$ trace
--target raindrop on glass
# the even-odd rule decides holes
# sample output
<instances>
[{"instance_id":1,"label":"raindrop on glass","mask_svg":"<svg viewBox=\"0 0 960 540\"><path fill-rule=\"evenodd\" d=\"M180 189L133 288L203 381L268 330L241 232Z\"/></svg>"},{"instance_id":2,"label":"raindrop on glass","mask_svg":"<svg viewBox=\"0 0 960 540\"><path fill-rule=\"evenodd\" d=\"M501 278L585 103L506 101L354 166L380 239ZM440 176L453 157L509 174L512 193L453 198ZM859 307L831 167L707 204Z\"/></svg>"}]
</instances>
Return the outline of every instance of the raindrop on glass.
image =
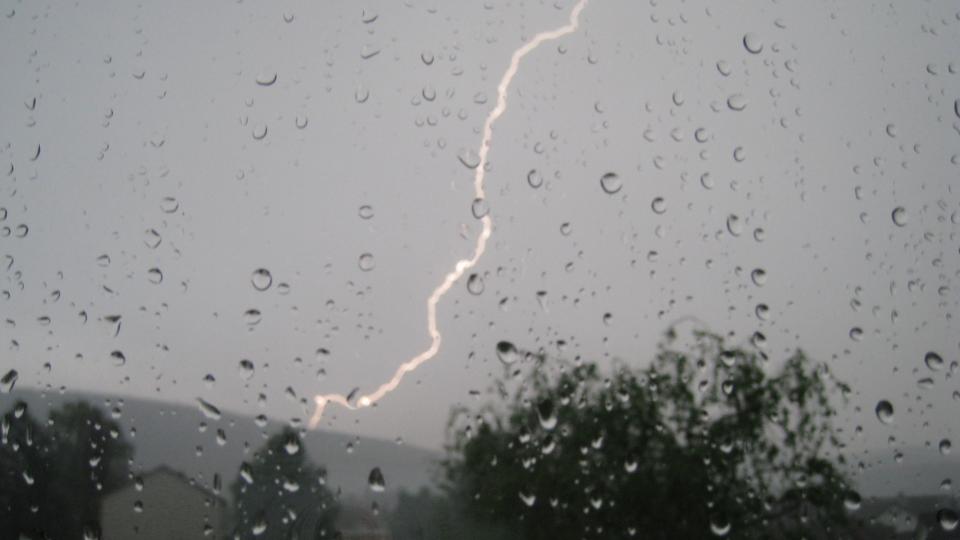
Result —
<instances>
[{"instance_id":1,"label":"raindrop on glass","mask_svg":"<svg viewBox=\"0 0 960 540\"><path fill-rule=\"evenodd\" d=\"M254 288L258 291L266 291L272 284L272 276L269 270L263 268L259 268L254 270L251 277L251 282Z\"/></svg>"},{"instance_id":2,"label":"raindrop on glass","mask_svg":"<svg viewBox=\"0 0 960 540\"><path fill-rule=\"evenodd\" d=\"M241 376L244 380L248 380L253 377L255 369L254 365L252 361L248 359L241 359L238 364L238 370Z\"/></svg>"},{"instance_id":3,"label":"raindrop on glass","mask_svg":"<svg viewBox=\"0 0 960 540\"><path fill-rule=\"evenodd\" d=\"M935 352L929 352L925 354L924 361L925 365L932 371L938 371L943 368L944 362L941 356Z\"/></svg>"},{"instance_id":4,"label":"raindrop on glass","mask_svg":"<svg viewBox=\"0 0 960 540\"><path fill-rule=\"evenodd\" d=\"M540 187L543 183L543 178L540 172L535 169L531 169L527 175L527 181L530 186L535 189Z\"/></svg>"},{"instance_id":5,"label":"raindrop on glass","mask_svg":"<svg viewBox=\"0 0 960 540\"><path fill-rule=\"evenodd\" d=\"M519 357L519 352L513 344L507 341L499 341L496 346L496 352L498 357L501 362L507 365L513 364Z\"/></svg>"},{"instance_id":6,"label":"raindrop on glass","mask_svg":"<svg viewBox=\"0 0 960 540\"><path fill-rule=\"evenodd\" d=\"M484 282L482 278L479 274L473 273L468 277L467 284L467 289L471 294L475 295L479 295L483 293L485 287Z\"/></svg>"},{"instance_id":7,"label":"raindrop on glass","mask_svg":"<svg viewBox=\"0 0 960 540\"><path fill-rule=\"evenodd\" d=\"M385 490L385 479L379 467L374 467L370 472L368 478L368 484L370 489L375 492L380 493Z\"/></svg>"},{"instance_id":8,"label":"raindrop on glass","mask_svg":"<svg viewBox=\"0 0 960 540\"><path fill-rule=\"evenodd\" d=\"M471 205L471 210L473 215L476 219L480 219L486 216L489 212L489 207L484 198L475 198Z\"/></svg>"},{"instance_id":9,"label":"raindrop on glass","mask_svg":"<svg viewBox=\"0 0 960 540\"><path fill-rule=\"evenodd\" d=\"M880 422L887 425L893 423L894 419L894 409L892 404L886 400L882 400L877 403L875 410L876 415Z\"/></svg>"},{"instance_id":10,"label":"raindrop on glass","mask_svg":"<svg viewBox=\"0 0 960 540\"><path fill-rule=\"evenodd\" d=\"M905 208L901 206L902 207L896 207L892 212L891 216L894 224L900 227L904 227L908 222L908 216L907 212Z\"/></svg>"},{"instance_id":11,"label":"raindrop on glass","mask_svg":"<svg viewBox=\"0 0 960 540\"><path fill-rule=\"evenodd\" d=\"M358 265L361 270L366 272L374 269L375 265L374 256L369 253L364 253L359 257L358 261Z\"/></svg>"},{"instance_id":12,"label":"raindrop on glass","mask_svg":"<svg viewBox=\"0 0 960 540\"><path fill-rule=\"evenodd\" d=\"M744 46L747 51L753 54L759 54L763 49L764 45L762 39L756 34L751 32L744 35L742 41Z\"/></svg>"},{"instance_id":13,"label":"raindrop on glass","mask_svg":"<svg viewBox=\"0 0 960 540\"><path fill-rule=\"evenodd\" d=\"M620 178L616 173L609 172L600 177L600 183L603 191L609 194L615 194L622 189L622 182Z\"/></svg>"},{"instance_id":14,"label":"raindrop on glass","mask_svg":"<svg viewBox=\"0 0 960 540\"><path fill-rule=\"evenodd\" d=\"M278 77L276 72L260 72L256 77L256 83L261 86L271 86L276 82Z\"/></svg>"}]
</instances>

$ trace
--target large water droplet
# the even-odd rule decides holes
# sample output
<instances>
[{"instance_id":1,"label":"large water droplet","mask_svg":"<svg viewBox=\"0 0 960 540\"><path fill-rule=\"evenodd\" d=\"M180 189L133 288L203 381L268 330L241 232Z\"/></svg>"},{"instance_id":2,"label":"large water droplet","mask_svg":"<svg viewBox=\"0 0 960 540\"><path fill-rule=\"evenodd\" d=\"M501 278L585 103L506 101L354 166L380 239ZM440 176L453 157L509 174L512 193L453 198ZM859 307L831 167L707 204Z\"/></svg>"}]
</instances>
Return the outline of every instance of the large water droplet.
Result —
<instances>
[{"instance_id":1,"label":"large water droplet","mask_svg":"<svg viewBox=\"0 0 960 540\"><path fill-rule=\"evenodd\" d=\"M945 456L950 454L952 449L952 442L948 439L944 438L939 442L938 447L940 453Z\"/></svg>"},{"instance_id":2,"label":"large water droplet","mask_svg":"<svg viewBox=\"0 0 960 540\"><path fill-rule=\"evenodd\" d=\"M161 201L160 205L161 209L164 213L172 213L176 212L179 208L179 204L177 200L173 197L164 197Z\"/></svg>"},{"instance_id":3,"label":"large water droplet","mask_svg":"<svg viewBox=\"0 0 960 540\"><path fill-rule=\"evenodd\" d=\"M547 399L540 402L537 407L537 410L539 422L542 428L546 430L552 430L556 427L557 423L556 409L552 400Z\"/></svg>"},{"instance_id":4,"label":"large water droplet","mask_svg":"<svg viewBox=\"0 0 960 540\"><path fill-rule=\"evenodd\" d=\"M728 97L727 104L730 109L734 111L741 111L745 109L747 105L747 100L743 95L738 93L739 94L734 94Z\"/></svg>"},{"instance_id":5,"label":"large water droplet","mask_svg":"<svg viewBox=\"0 0 960 540\"><path fill-rule=\"evenodd\" d=\"M519 357L519 352L513 344L507 341L499 341L496 346L496 353L501 362L507 365L513 364Z\"/></svg>"},{"instance_id":6,"label":"large water droplet","mask_svg":"<svg viewBox=\"0 0 960 540\"><path fill-rule=\"evenodd\" d=\"M925 354L924 361L928 368L933 371L938 371L943 368L944 362L941 356L935 352L929 352Z\"/></svg>"},{"instance_id":7,"label":"large water droplet","mask_svg":"<svg viewBox=\"0 0 960 540\"><path fill-rule=\"evenodd\" d=\"M762 39L756 34L751 32L744 35L742 41L744 46L747 51L753 54L759 54L763 49L764 45Z\"/></svg>"},{"instance_id":8,"label":"large water droplet","mask_svg":"<svg viewBox=\"0 0 960 540\"><path fill-rule=\"evenodd\" d=\"M157 248L161 243L162 239L159 233L154 229L149 229L145 231L144 240L145 245L150 248L153 249Z\"/></svg>"},{"instance_id":9,"label":"large water droplet","mask_svg":"<svg viewBox=\"0 0 960 540\"><path fill-rule=\"evenodd\" d=\"M543 183L543 178L540 172L535 169L531 169L527 175L527 181L530 186L535 189L540 187Z\"/></svg>"},{"instance_id":10,"label":"large water droplet","mask_svg":"<svg viewBox=\"0 0 960 540\"><path fill-rule=\"evenodd\" d=\"M272 276L269 270L265 268L259 268L254 270L251 277L251 282L254 288L258 291L266 291L272 284Z\"/></svg>"},{"instance_id":11,"label":"large water droplet","mask_svg":"<svg viewBox=\"0 0 960 540\"><path fill-rule=\"evenodd\" d=\"M0 392L8 393L12 392L17 380L19 375L17 370L11 368L7 373L0 377Z\"/></svg>"},{"instance_id":12,"label":"large water droplet","mask_svg":"<svg viewBox=\"0 0 960 540\"><path fill-rule=\"evenodd\" d=\"M603 190L608 194L615 194L622 189L622 182L620 178L616 173L609 172L600 177L600 183Z\"/></svg>"},{"instance_id":13,"label":"large water droplet","mask_svg":"<svg viewBox=\"0 0 960 540\"><path fill-rule=\"evenodd\" d=\"M949 532L957 529L958 523L958 515L953 509L942 508L937 513L937 520L942 530Z\"/></svg>"},{"instance_id":14,"label":"large water droplet","mask_svg":"<svg viewBox=\"0 0 960 540\"><path fill-rule=\"evenodd\" d=\"M844 499L844 506L850 511L855 511L860 508L862 503L862 499L859 493L853 490L850 490L845 494Z\"/></svg>"},{"instance_id":15,"label":"large water droplet","mask_svg":"<svg viewBox=\"0 0 960 540\"><path fill-rule=\"evenodd\" d=\"M201 411L205 417L211 420L219 420L221 417L221 413L218 407L206 401L199 397L197 400L199 407Z\"/></svg>"},{"instance_id":16,"label":"large water droplet","mask_svg":"<svg viewBox=\"0 0 960 540\"><path fill-rule=\"evenodd\" d=\"M652 200L651 204L651 208L655 214L664 214L667 208L666 202L663 197L657 197Z\"/></svg>"},{"instance_id":17,"label":"large water droplet","mask_svg":"<svg viewBox=\"0 0 960 540\"><path fill-rule=\"evenodd\" d=\"M892 212L891 217L894 224L900 227L904 227L908 222L909 217L907 212L905 208L901 206L897 206Z\"/></svg>"},{"instance_id":18,"label":"large water droplet","mask_svg":"<svg viewBox=\"0 0 960 540\"><path fill-rule=\"evenodd\" d=\"M479 274L473 273L468 277L467 284L467 288L470 293L474 295L478 295L482 294L485 288L484 282L482 278Z\"/></svg>"},{"instance_id":19,"label":"large water droplet","mask_svg":"<svg viewBox=\"0 0 960 540\"><path fill-rule=\"evenodd\" d=\"M731 235L738 237L742 234L743 230L743 223L740 217L734 214L728 216L726 222L726 226Z\"/></svg>"},{"instance_id":20,"label":"large water droplet","mask_svg":"<svg viewBox=\"0 0 960 540\"><path fill-rule=\"evenodd\" d=\"M720 537L726 536L731 530L731 524L724 516L713 516L710 520L710 529L713 535Z\"/></svg>"},{"instance_id":21,"label":"large water droplet","mask_svg":"<svg viewBox=\"0 0 960 540\"><path fill-rule=\"evenodd\" d=\"M244 322L248 325L253 326L257 324L261 321L262 316L261 311L255 308L251 308L244 312L243 317Z\"/></svg>"},{"instance_id":22,"label":"large water droplet","mask_svg":"<svg viewBox=\"0 0 960 540\"><path fill-rule=\"evenodd\" d=\"M462 149L457 156L461 163L469 169L475 169L479 166L480 158L477 152L472 149Z\"/></svg>"},{"instance_id":23,"label":"large water droplet","mask_svg":"<svg viewBox=\"0 0 960 540\"><path fill-rule=\"evenodd\" d=\"M379 467L374 467L370 472L368 478L368 484L370 489L375 492L379 493L385 491L385 479Z\"/></svg>"},{"instance_id":24,"label":"large water droplet","mask_svg":"<svg viewBox=\"0 0 960 540\"><path fill-rule=\"evenodd\" d=\"M256 83L261 86L271 86L276 82L278 77L276 72L268 71L260 72L256 77Z\"/></svg>"},{"instance_id":25,"label":"large water droplet","mask_svg":"<svg viewBox=\"0 0 960 540\"><path fill-rule=\"evenodd\" d=\"M475 198L471 205L471 210L473 215L476 219L480 219L486 216L489 212L489 207L485 199L481 198Z\"/></svg>"},{"instance_id":26,"label":"large water droplet","mask_svg":"<svg viewBox=\"0 0 960 540\"><path fill-rule=\"evenodd\" d=\"M892 424L894 420L894 407L888 400L882 400L877 403L875 410L876 415L880 422L887 425Z\"/></svg>"}]
</instances>

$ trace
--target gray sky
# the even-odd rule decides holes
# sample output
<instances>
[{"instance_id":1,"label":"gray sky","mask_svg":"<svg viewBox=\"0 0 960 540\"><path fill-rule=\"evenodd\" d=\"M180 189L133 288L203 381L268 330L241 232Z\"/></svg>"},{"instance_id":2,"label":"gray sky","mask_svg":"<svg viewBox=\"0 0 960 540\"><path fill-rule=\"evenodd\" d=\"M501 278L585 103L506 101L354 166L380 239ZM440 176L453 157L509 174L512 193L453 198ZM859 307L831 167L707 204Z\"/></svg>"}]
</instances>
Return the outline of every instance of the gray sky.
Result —
<instances>
[{"instance_id":1,"label":"gray sky","mask_svg":"<svg viewBox=\"0 0 960 540\"><path fill-rule=\"evenodd\" d=\"M371 391L427 344L425 298L457 260L469 255L480 223L471 216L473 173L457 157L475 146L511 52L536 33L565 23L572 1L551 2L323 2L9 3L0 19L0 166L0 198L12 235L0 238L0 253L14 258L3 279L3 371L17 369L23 387L61 387L188 402L200 397L223 408L284 418L310 416L296 400L327 392ZM331 406L324 427L437 448L450 410L502 373L494 345L505 338L524 349L645 365L668 321L691 314L739 342L762 330L775 361L800 346L852 384L856 395L842 416L854 447L891 449L863 459L888 460L897 446L956 437L957 379L924 367L924 353L936 350L949 364L958 360L957 309L960 136L960 56L960 14L947 3L648 2L591 0L576 33L540 47L523 61L493 139L486 189L495 233L478 267L485 290L473 296L461 282L439 304L443 350L375 408L352 413ZM895 404L896 423L884 427L872 412L879 398ZM252 272L269 268L274 284L262 293L251 285ZM621 191L607 195L598 179L608 171L620 175ZM255 363L253 378L241 377L240 359ZM375 268L361 272L358 259L372 253ZM536 190L526 180L533 168L545 179ZM755 267L767 271L762 287L750 280ZM897 206L908 216L902 228L891 217ZM101 319L121 314L121 332ZM770 306L767 321L756 317L759 303ZM260 310L259 324L248 324L248 309ZM162 270L162 283L151 283L151 267ZM652 211L656 197L665 199L665 213ZM121 367L109 355L116 349L127 358ZM917 386L922 377L934 378L932 389Z\"/></svg>"}]
</instances>

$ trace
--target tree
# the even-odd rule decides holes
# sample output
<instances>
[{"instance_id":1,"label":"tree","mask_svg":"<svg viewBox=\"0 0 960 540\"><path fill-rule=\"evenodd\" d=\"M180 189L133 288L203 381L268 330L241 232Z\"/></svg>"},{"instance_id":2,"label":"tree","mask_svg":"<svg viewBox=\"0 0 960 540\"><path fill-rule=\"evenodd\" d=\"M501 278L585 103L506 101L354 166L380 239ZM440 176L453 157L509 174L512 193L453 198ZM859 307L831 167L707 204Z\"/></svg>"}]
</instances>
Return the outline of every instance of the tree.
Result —
<instances>
[{"instance_id":1,"label":"tree","mask_svg":"<svg viewBox=\"0 0 960 540\"><path fill-rule=\"evenodd\" d=\"M325 475L322 470L311 463L307 457L299 433L287 427L280 432L270 437L263 447L255 453L251 462L242 464L237 478L231 486L234 504L233 514L235 529L234 538L282 539L299 538L305 539L334 538L334 523L338 508L333 496L325 486Z\"/></svg>"},{"instance_id":2,"label":"tree","mask_svg":"<svg viewBox=\"0 0 960 540\"><path fill-rule=\"evenodd\" d=\"M671 329L660 344L655 360L643 370L618 365L607 377L594 362L548 363L544 355L533 355L533 368L513 396L504 391L505 407L487 405L474 415L466 429L451 427L444 471L447 491L471 517L506 525L522 539L641 538L699 538L731 534L739 538L812 538L844 536L849 528L843 501L851 492L849 483L838 467L844 463L832 421L836 412L830 398L845 395L847 387L833 378L826 364L815 364L799 350L774 371L760 350L728 346L720 336L697 330L685 347L678 347L676 330Z\"/></svg>"},{"instance_id":3,"label":"tree","mask_svg":"<svg viewBox=\"0 0 960 540\"><path fill-rule=\"evenodd\" d=\"M15 404L12 410L3 416L3 435L0 447L0 516L0 538L81 538L84 532L97 532L102 495L127 480L132 448L124 439L117 424L104 416L101 410L84 402L75 402L51 411L46 425L42 426L31 417L23 403Z\"/></svg>"},{"instance_id":4,"label":"tree","mask_svg":"<svg viewBox=\"0 0 960 540\"><path fill-rule=\"evenodd\" d=\"M44 504L50 481L49 469L51 448L47 434L30 414L25 403L19 402L2 417L0 445L0 539L17 538L21 535L38 537L44 523L51 515L49 505Z\"/></svg>"}]
</instances>

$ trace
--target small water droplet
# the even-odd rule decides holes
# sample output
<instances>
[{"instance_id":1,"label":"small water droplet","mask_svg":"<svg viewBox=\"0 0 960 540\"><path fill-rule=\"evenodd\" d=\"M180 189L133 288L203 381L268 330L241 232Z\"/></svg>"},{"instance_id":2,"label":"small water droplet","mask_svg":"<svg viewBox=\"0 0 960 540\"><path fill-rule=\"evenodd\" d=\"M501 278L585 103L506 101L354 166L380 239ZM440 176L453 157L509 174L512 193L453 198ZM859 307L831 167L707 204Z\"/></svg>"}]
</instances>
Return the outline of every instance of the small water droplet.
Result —
<instances>
[{"instance_id":1,"label":"small water droplet","mask_svg":"<svg viewBox=\"0 0 960 540\"><path fill-rule=\"evenodd\" d=\"M161 201L160 205L161 209L164 213L172 213L176 212L179 208L179 204L177 200L173 197L164 197Z\"/></svg>"},{"instance_id":2,"label":"small water droplet","mask_svg":"<svg viewBox=\"0 0 960 540\"><path fill-rule=\"evenodd\" d=\"M480 219L486 216L489 212L489 207L484 198L475 198L471 205L471 211L475 219Z\"/></svg>"},{"instance_id":3,"label":"small water droplet","mask_svg":"<svg viewBox=\"0 0 960 540\"><path fill-rule=\"evenodd\" d=\"M379 16L377 11L367 8L363 8L361 14L361 20L364 24L368 24L372 23L377 20L378 16Z\"/></svg>"},{"instance_id":4,"label":"small water droplet","mask_svg":"<svg viewBox=\"0 0 960 540\"><path fill-rule=\"evenodd\" d=\"M242 379L248 380L253 377L255 371L255 367L252 361L248 359L241 359L238 363L238 370Z\"/></svg>"},{"instance_id":5,"label":"small water droplet","mask_svg":"<svg viewBox=\"0 0 960 540\"><path fill-rule=\"evenodd\" d=\"M849 332L849 337L854 341L858 342L862 341L863 337L863 330L859 327L852 327Z\"/></svg>"},{"instance_id":6,"label":"small water droplet","mask_svg":"<svg viewBox=\"0 0 960 540\"><path fill-rule=\"evenodd\" d=\"M254 126L252 131L252 135L255 140L260 140L264 139L267 135L268 131L268 126L264 123L259 123Z\"/></svg>"},{"instance_id":7,"label":"small water droplet","mask_svg":"<svg viewBox=\"0 0 960 540\"><path fill-rule=\"evenodd\" d=\"M245 311L243 315L243 319L246 324L252 326L257 324L261 321L262 315L259 309L252 308Z\"/></svg>"},{"instance_id":8,"label":"small water droplet","mask_svg":"<svg viewBox=\"0 0 960 540\"><path fill-rule=\"evenodd\" d=\"M535 189L540 187L543 183L543 177L537 169L531 169L527 175L527 181L529 186Z\"/></svg>"},{"instance_id":9,"label":"small water droplet","mask_svg":"<svg viewBox=\"0 0 960 540\"><path fill-rule=\"evenodd\" d=\"M358 265L360 269L365 272L373 270L375 267L375 263L374 256L369 253L363 253L358 260Z\"/></svg>"},{"instance_id":10,"label":"small water droplet","mask_svg":"<svg viewBox=\"0 0 960 540\"><path fill-rule=\"evenodd\" d=\"M940 453L945 456L950 454L952 449L952 444L950 440L945 438L939 442L938 447Z\"/></svg>"},{"instance_id":11,"label":"small water droplet","mask_svg":"<svg viewBox=\"0 0 960 540\"><path fill-rule=\"evenodd\" d=\"M723 60L719 60L716 64L717 69L719 73L725 77L729 76L732 72L731 66L727 61Z\"/></svg>"},{"instance_id":12,"label":"small water droplet","mask_svg":"<svg viewBox=\"0 0 960 540\"><path fill-rule=\"evenodd\" d=\"M309 120L307 116L303 114L295 116L295 125L297 129L304 129L307 127Z\"/></svg>"},{"instance_id":13,"label":"small water droplet","mask_svg":"<svg viewBox=\"0 0 960 540\"><path fill-rule=\"evenodd\" d=\"M372 207L368 205L364 205L359 207L358 214L361 219L368 220L374 217L374 212Z\"/></svg>"},{"instance_id":14,"label":"small water droplet","mask_svg":"<svg viewBox=\"0 0 960 540\"><path fill-rule=\"evenodd\" d=\"M370 98L370 93L368 89L362 86L358 86L355 91L354 96L356 103L362 104L366 102Z\"/></svg>"},{"instance_id":15,"label":"small water droplet","mask_svg":"<svg viewBox=\"0 0 960 540\"><path fill-rule=\"evenodd\" d=\"M148 247L152 249L156 249L160 245L162 238L158 232L154 229L147 229L144 234L144 244Z\"/></svg>"},{"instance_id":16,"label":"small water droplet","mask_svg":"<svg viewBox=\"0 0 960 540\"><path fill-rule=\"evenodd\" d=\"M755 268L751 273L751 279L756 286L762 286L766 283L767 279L767 275L765 270L761 268Z\"/></svg>"}]
</instances>

